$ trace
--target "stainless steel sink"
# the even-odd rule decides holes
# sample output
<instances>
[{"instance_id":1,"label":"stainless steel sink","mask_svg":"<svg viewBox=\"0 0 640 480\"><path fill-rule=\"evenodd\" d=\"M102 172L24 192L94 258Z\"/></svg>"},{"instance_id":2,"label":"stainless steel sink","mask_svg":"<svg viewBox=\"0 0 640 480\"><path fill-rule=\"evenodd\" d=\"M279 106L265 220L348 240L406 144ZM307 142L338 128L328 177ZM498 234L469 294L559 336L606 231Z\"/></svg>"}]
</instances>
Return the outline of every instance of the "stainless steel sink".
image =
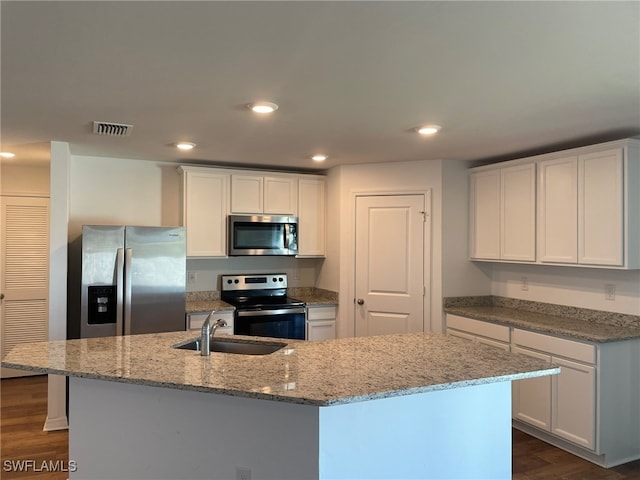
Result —
<instances>
[{"instance_id":1,"label":"stainless steel sink","mask_svg":"<svg viewBox=\"0 0 640 480\"><path fill-rule=\"evenodd\" d=\"M265 355L276 352L287 345L286 343L274 342L259 342L236 339L218 339L211 341L211 351L215 352L250 355ZM185 341L172 345L172 348L199 351L200 349L200 338L195 338L190 340Z\"/></svg>"}]
</instances>

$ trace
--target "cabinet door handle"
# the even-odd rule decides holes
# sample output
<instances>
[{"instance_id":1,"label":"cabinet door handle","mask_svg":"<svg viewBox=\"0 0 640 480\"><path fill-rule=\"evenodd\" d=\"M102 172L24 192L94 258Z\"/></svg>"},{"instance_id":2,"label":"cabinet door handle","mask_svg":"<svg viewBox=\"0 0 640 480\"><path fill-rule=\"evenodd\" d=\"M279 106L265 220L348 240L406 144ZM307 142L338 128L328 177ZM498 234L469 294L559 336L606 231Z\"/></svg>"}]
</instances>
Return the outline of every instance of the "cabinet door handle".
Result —
<instances>
[{"instance_id":1,"label":"cabinet door handle","mask_svg":"<svg viewBox=\"0 0 640 480\"><path fill-rule=\"evenodd\" d=\"M360 299L357 299L357 303L358 305L362 305L364 304L364 300L362 298L358 298Z\"/></svg>"}]
</instances>

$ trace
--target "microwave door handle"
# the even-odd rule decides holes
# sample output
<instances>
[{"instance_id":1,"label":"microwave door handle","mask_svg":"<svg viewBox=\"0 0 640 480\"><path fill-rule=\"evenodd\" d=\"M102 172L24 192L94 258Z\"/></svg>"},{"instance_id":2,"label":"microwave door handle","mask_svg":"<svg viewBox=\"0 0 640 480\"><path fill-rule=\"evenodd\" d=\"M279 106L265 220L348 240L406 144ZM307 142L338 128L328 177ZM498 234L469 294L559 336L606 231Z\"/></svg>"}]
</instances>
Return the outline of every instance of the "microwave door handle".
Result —
<instances>
[{"instance_id":1,"label":"microwave door handle","mask_svg":"<svg viewBox=\"0 0 640 480\"><path fill-rule=\"evenodd\" d=\"M290 224L286 223L285 225L284 223L284 247L285 249L289 249L289 238L290 228Z\"/></svg>"}]
</instances>

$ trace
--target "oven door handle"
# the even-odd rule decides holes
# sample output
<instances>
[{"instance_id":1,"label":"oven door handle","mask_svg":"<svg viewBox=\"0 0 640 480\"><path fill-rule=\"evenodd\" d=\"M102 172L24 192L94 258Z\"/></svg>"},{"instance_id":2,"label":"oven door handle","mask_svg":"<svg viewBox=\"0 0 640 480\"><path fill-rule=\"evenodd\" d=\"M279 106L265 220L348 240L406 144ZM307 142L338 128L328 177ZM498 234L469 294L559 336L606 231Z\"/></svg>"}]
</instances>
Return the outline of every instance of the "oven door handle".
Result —
<instances>
[{"instance_id":1,"label":"oven door handle","mask_svg":"<svg viewBox=\"0 0 640 480\"><path fill-rule=\"evenodd\" d=\"M293 308L272 309L260 310L236 310L237 317L249 317L270 315L293 314L301 314L305 313L305 307L295 307Z\"/></svg>"}]
</instances>

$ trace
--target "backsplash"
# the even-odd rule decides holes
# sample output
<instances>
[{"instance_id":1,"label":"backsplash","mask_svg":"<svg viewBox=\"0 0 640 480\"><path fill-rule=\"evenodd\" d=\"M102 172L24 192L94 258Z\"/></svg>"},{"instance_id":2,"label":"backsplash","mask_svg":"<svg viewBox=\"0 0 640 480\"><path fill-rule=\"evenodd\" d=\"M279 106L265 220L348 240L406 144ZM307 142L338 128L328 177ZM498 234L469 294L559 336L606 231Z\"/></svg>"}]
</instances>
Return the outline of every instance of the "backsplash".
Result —
<instances>
[{"instance_id":1,"label":"backsplash","mask_svg":"<svg viewBox=\"0 0 640 480\"><path fill-rule=\"evenodd\" d=\"M506 308L580 320L585 322L605 324L615 326L640 328L640 316L583 308L546 303L498 296L469 296L467 297L449 297L443 299L443 307L489 306Z\"/></svg>"},{"instance_id":2,"label":"backsplash","mask_svg":"<svg viewBox=\"0 0 640 480\"><path fill-rule=\"evenodd\" d=\"M288 295L294 298L303 297L316 297L326 299L337 304L338 302L338 294L339 293L314 287L288 287ZM186 292L186 301L189 302L214 301L220 300L220 292L216 290L208 291Z\"/></svg>"}]
</instances>

